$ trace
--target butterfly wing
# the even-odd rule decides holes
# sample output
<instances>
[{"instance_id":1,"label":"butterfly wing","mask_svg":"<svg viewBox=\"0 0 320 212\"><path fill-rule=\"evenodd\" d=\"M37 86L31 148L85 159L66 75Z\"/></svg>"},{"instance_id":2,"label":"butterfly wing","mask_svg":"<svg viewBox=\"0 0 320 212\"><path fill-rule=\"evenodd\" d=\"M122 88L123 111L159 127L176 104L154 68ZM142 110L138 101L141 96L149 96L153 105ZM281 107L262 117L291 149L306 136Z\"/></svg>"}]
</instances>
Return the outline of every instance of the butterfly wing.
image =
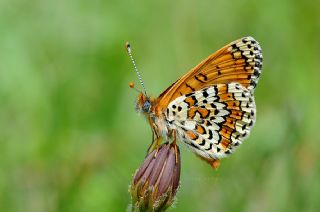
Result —
<instances>
[{"instance_id":1,"label":"butterfly wing","mask_svg":"<svg viewBox=\"0 0 320 212\"><path fill-rule=\"evenodd\" d=\"M255 121L255 113L256 111L254 99L250 90L239 83L230 83L226 84L219 84L215 85L195 91L177 98L169 104L165 113L166 121L170 124L170 128L176 130L178 135L193 151L206 160L222 158L233 152L249 134L252 127Z\"/></svg>"},{"instance_id":2,"label":"butterfly wing","mask_svg":"<svg viewBox=\"0 0 320 212\"><path fill-rule=\"evenodd\" d=\"M259 44L253 37L245 37L230 43L211 55L169 87L159 96L155 105L155 111L157 115L161 114L167 107L169 103L176 99L177 97L217 84L224 84L234 82L241 84L241 85L252 93L257 83L261 72L262 64L262 52Z\"/></svg>"}]
</instances>

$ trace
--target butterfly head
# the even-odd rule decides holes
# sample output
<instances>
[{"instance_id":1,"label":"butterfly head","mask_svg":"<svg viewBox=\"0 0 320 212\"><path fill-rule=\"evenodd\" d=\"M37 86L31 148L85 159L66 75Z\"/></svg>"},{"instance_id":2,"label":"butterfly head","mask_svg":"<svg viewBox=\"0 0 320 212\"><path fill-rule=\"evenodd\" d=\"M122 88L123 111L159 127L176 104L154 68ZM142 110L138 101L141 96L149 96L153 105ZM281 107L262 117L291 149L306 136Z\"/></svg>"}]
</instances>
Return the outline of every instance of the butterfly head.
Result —
<instances>
[{"instance_id":1,"label":"butterfly head","mask_svg":"<svg viewBox=\"0 0 320 212\"><path fill-rule=\"evenodd\" d=\"M136 109L138 113L142 113L146 114L150 113L152 105L152 102L150 98L145 95L141 92L140 92L137 98Z\"/></svg>"}]
</instances>

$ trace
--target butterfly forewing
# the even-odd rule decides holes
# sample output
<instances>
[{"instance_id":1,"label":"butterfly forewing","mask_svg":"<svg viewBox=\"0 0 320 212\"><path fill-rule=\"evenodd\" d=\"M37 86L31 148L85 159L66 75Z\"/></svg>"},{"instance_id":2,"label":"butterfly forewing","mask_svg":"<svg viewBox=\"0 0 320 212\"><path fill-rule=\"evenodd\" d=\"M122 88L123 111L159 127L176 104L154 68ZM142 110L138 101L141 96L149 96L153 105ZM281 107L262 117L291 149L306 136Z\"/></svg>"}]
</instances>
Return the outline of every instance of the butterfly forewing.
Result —
<instances>
[{"instance_id":1,"label":"butterfly forewing","mask_svg":"<svg viewBox=\"0 0 320 212\"><path fill-rule=\"evenodd\" d=\"M158 114L167 108L168 104L178 97L179 97L216 84L225 84L235 82L240 84L251 92L254 90L261 72L262 64L262 52L259 43L251 37L245 37L235 41L227 45L211 55L173 84L160 95L157 100L156 111Z\"/></svg>"}]
</instances>

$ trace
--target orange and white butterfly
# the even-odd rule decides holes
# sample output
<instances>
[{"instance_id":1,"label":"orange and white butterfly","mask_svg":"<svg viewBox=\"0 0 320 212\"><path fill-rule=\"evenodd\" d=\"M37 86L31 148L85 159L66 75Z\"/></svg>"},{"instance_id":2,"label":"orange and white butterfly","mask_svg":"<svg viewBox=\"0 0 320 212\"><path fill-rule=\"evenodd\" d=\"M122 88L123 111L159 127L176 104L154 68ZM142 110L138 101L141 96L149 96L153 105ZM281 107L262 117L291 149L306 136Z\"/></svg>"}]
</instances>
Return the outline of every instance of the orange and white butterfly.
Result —
<instances>
[{"instance_id":1,"label":"orange and white butterfly","mask_svg":"<svg viewBox=\"0 0 320 212\"><path fill-rule=\"evenodd\" d=\"M137 99L136 110L145 115L152 129L153 135L153 140L148 152L158 147L163 139L167 141L171 140L175 143L177 138L185 143L189 148L213 167L218 168L220 159L227 156L235 151L238 147L248 136L255 122L256 116L256 108L253 94L261 73L262 63L262 51L258 42L253 37L244 37L228 44L208 57L184 75L169 87L157 98L153 98L147 95L142 81L131 54L130 44L127 44L127 49L134 66L136 70L140 81L144 89L144 93L140 92Z\"/></svg>"}]
</instances>

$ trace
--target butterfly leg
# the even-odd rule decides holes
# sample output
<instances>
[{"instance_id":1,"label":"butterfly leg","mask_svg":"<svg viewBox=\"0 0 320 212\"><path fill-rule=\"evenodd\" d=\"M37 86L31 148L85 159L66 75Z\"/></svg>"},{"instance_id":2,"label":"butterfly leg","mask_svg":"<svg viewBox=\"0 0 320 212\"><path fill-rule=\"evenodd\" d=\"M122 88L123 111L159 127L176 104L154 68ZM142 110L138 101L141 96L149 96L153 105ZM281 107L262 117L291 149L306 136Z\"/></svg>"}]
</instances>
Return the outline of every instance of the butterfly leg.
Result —
<instances>
[{"instance_id":1,"label":"butterfly leg","mask_svg":"<svg viewBox=\"0 0 320 212\"><path fill-rule=\"evenodd\" d=\"M176 130L173 130L173 143L175 150L176 163L178 163L178 151L176 141Z\"/></svg>"},{"instance_id":2,"label":"butterfly leg","mask_svg":"<svg viewBox=\"0 0 320 212\"><path fill-rule=\"evenodd\" d=\"M147 155L151 153L154 150L159 148L161 141L161 137L158 135L157 130L157 126L154 124L152 124L152 134L153 132L152 138L152 142L149 147L147 153ZM157 150L156 153L157 155Z\"/></svg>"},{"instance_id":3,"label":"butterfly leg","mask_svg":"<svg viewBox=\"0 0 320 212\"><path fill-rule=\"evenodd\" d=\"M177 134L176 130L173 130L169 132L169 138L170 136L173 140L172 144L174 145L175 152L176 162L178 162L178 150L176 140L177 142Z\"/></svg>"}]
</instances>

